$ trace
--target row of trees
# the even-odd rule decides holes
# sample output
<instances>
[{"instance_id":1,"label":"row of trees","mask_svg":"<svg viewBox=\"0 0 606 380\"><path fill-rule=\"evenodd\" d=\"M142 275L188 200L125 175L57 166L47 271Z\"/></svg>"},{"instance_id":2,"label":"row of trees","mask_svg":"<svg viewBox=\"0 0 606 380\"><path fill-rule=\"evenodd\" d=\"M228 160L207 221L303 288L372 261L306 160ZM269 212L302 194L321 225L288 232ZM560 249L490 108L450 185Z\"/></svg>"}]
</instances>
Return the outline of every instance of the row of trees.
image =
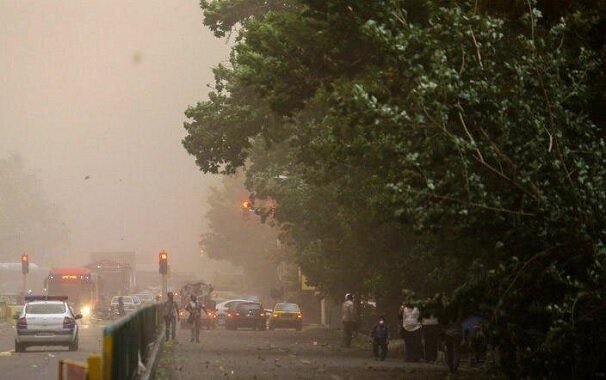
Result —
<instances>
[{"instance_id":1,"label":"row of trees","mask_svg":"<svg viewBox=\"0 0 606 380\"><path fill-rule=\"evenodd\" d=\"M501 351L501 370L512 378L592 378L603 372L606 353L606 267L605 226L606 145L604 140L606 1L561 1L335 0L224 0L201 2L205 24L220 38L227 36L236 39L228 64L215 68L215 84L208 100L188 108L184 145L204 172L230 174L245 167L247 188L257 197L277 200L274 223L307 277L330 295L351 291L376 298L382 305L394 305L409 290L441 311L442 319L478 312L489 321L491 338Z\"/></svg>"},{"instance_id":2,"label":"row of trees","mask_svg":"<svg viewBox=\"0 0 606 380\"><path fill-rule=\"evenodd\" d=\"M14 156L0 160L0 262L18 262L21 254L26 252L34 256L34 262L47 265L49 263L45 259L48 254L67 248L68 244L68 230L66 226L60 219L57 207L48 201L44 196L39 179L24 163L20 157Z\"/></svg>"}]
</instances>

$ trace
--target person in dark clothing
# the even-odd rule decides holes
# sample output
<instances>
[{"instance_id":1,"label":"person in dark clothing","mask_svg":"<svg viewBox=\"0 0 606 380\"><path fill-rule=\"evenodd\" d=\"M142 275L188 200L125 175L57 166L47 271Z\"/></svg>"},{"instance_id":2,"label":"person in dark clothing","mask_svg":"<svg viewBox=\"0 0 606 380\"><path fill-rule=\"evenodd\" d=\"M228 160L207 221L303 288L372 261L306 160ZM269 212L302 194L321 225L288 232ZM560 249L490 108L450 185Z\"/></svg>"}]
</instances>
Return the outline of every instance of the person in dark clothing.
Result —
<instances>
[{"instance_id":1,"label":"person in dark clothing","mask_svg":"<svg viewBox=\"0 0 606 380\"><path fill-rule=\"evenodd\" d=\"M164 302L163 309L163 315L165 322L165 338L167 342L171 338L175 341L176 333L176 323L179 316L179 309L178 305L176 301L174 301L174 297L172 292L167 293L168 300Z\"/></svg>"},{"instance_id":2,"label":"person in dark clothing","mask_svg":"<svg viewBox=\"0 0 606 380\"><path fill-rule=\"evenodd\" d=\"M426 362L434 362L437 360L439 343L440 343L440 336L441 330L438 319L433 315L429 315L429 317L423 318L421 322L422 326L422 334L424 346L424 357Z\"/></svg>"},{"instance_id":3,"label":"person in dark clothing","mask_svg":"<svg viewBox=\"0 0 606 380\"><path fill-rule=\"evenodd\" d=\"M378 322L371 331L370 336L372 340L373 346L373 352L375 359L383 361L386 357L388 352L389 335L388 329L385 323L385 318L381 316Z\"/></svg>"}]
</instances>

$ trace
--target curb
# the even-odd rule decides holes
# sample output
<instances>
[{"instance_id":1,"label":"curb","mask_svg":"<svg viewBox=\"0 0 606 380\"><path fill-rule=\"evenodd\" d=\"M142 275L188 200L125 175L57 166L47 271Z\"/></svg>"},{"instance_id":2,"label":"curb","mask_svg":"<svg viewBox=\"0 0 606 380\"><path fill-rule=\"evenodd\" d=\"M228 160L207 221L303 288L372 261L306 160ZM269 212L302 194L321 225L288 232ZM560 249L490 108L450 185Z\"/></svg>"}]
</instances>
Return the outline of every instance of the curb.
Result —
<instances>
[{"instance_id":1,"label":"curb","mask_svg":"<svg viewBox=\"0 0 606 380\"><path fill-rule=\"evenodd\" d=\"M165 329L161 328L153 347L148 358L146 368L144 372L137 378L140 380L149 380L154 378L156 369L159 359L159 354L163 345L164 341Z\"/></svg>"}]
</instances>

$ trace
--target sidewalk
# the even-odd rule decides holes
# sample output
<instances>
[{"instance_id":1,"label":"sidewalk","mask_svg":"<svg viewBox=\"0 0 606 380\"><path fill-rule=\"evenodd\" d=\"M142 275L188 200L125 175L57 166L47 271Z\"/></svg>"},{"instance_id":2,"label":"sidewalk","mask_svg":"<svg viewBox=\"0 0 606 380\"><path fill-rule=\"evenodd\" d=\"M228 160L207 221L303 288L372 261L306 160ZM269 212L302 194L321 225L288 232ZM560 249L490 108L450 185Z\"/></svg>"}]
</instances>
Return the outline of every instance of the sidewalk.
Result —
<instances>
[{"instance_id":1,"label":"sidewalk","mask_svg":"<svg viewBox=\"0 0 606 380\"><path fill-rule=\"evenodd\" d=\"M340 340L339 332L322 329L307 329L301 332L290 330L262 331L252 331L248 330L230 331L220 329L201 332L201 343L189 343L189 330L178 330L178 343L172 342L165 344L159 361L156 379L161 380L227 379L316 379L339 380L351 379L368 380L384 380L404 377L408 380L433 380L442 379L448 374L445 365L420 363L405 363L400 355L393 355L383 362L375 361L371 356L370 347L344 349L337 347Z\"/></svg>"}]
</instances>

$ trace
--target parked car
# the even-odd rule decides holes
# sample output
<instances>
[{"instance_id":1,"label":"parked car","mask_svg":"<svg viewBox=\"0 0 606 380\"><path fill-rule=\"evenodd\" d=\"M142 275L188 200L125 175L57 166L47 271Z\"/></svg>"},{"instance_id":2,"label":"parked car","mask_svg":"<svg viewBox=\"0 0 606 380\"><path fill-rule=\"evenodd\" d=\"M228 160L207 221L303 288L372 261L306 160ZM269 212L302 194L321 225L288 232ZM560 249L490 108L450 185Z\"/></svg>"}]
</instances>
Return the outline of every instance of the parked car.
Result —
<instances>
[{"instance_id":1,"label":"parked car","mask_svg":"<svg viewBox=\"0 0 606 380\"><path fill-rule=\"evenodd\" d=\"M79 342L79 328L76 320L81 319L82 314L74 314L72 308L68 305L66 296L27 296L25 305L22 312L14 316L16 320L15 352L24 352L27 347L32 346L57 346L64 345L69 347L70 351L77 351Z\"/></svg>"},{"instance_id":2,"label":"parked car","mask_svg":"<svg viewBox=\"0 0 606 380\"><path fill-rule=\"evenodd\" d=\"M269 326L270 330L280 327L294 328L299 331L302 329L303 322L303 318L302 313L300 308L297 304L291 303L277 303L274 307L269 322Z\"/></svg>"},{"instance_id":3,"label":"parked car","mask_svg":"<svg viewBox=\"0 0 606 380\"><path fill-rule=\"evenodd\" d=\"M242 302L233 304L228 311L225 323L226 328L230 330L236 330L239 328L247 327L256 330L266 330L267 323L264 309L260 303L254 302Z\"/></svg>"}]
</instances>

